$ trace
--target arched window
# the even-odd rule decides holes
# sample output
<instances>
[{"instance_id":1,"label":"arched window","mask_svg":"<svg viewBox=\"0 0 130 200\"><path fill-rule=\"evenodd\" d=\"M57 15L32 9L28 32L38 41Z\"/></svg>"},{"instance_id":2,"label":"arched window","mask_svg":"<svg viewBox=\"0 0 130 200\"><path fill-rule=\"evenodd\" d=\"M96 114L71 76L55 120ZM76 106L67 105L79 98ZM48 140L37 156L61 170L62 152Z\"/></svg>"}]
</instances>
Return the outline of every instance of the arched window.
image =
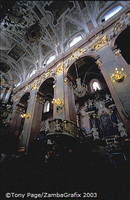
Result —
<instances>
[{"instance_id":1,"label":"arched window","mask_svg":"<svg viewBox=\"0 0 130 200\"><path fill-rule=\"evenodd\" d=\"M96 79L92 79L90 82L90 87L92 92L94 92L98 90L101 90L102 88L100 82Z\"/></svg>"},{"instance_id":2,"label":"arched window","mask_svg":"<svg viewBox=\"0 0 130 200\"><path fill-rule=\"evenodd\" d=\"M76 37L70 42L69 46L71 47L77 43L81 40L82 40L82 36L80 35Z\"/></svg>"},{"instance_id":3,"label":"arched window","mask_svg":"<svg viewBox=\"0 0 130 200\"><path fill-rule=\"evenodd\" d=\"M46 63L47 65L51 63L55 58L55 55L52 56L48 59Z\"/></svg>"},{"instance_id":4,"label":"arched window","mask_svg":"<svg viewBox=\"0 0 130 200\"><path fill-rule=\"evenodd\" d=\"M103 16L102 21L103 22L108 20L119 12L123 7L124 6L119 5L115 7L110 10Z\"/></svg>"},{"instance_id":5,"label":"arched window","mask_svg":"<svg viewBox=\"0 0 130 200\"><path fill-rule=\"evenodd\" d=\"M44 111L43 112L45 113L50 111L50 102L48 101L46 101L44 105Z\"/></svg>"},{"instance_id":6,"label":"arched window","mask_svg":"<svg viewBox=\"0 0 130 200\"><path fill-rule=\"evenodd\" d=\"M36 73L36 70L33 70L30 75L30 77Z\"/></svg>"}]
</instances>

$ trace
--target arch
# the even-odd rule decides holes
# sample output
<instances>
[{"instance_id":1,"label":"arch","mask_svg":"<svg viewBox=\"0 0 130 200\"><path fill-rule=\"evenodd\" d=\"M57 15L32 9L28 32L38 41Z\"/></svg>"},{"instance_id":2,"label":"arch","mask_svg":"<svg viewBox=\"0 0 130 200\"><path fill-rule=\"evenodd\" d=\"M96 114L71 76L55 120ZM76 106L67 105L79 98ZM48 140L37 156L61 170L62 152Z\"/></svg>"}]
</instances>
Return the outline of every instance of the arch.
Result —
<instances>
[{"instance_id":1,"label":"arch","mask_svg":"<svg viewBox=\"0 0 130 200\"><path fill-rule=\"evenodd\" d=\"M130 42L130 26L129 26L123 30L116 38L114 42L114 45L118 47L117 48L121 50L121 53L127 63L130 64L130 56L129 58L130 52L130 44L129 46Z\"/></svg>"},{"instance_id":2,"label":"arch","mask_svg":"<svg viewBox=\"0 0 130 200\"><path fill-rule=\"evenodd\" d=\"M27 92L23 93L19 99L17 105L18 103L19 105L20 101L21 103L24 98L25 97L29 96L28 97L30 96L30 92L29 91L25 91Z\"/></svg>"},{"instance_id":3,"label":"arch","mask_svg":"<svg viewBox=\"0 0 130 200\"><path fill-rule=\"evenodd\" d=\"M55 78L51 76L47 78L42 82L41 82L38 89L39 92L44 85L45 83L46 85L46 83L49 79L53 80L54 83L55 79Z\"/></svg>"},{"instance_id":4,"label":"arch","mask_svg":"<svg viewBox=\"0 0 130 200\"><path fill-rule=\"evenodd\" d=\"M85 52L77 59L78 60L84 57L91 57L96 60L100 57L99 55L94 52L90 52L92 51L88 52ZM77 60L73 60L72 59L71 64L70 62L65 71L65 74L66 76L70 68L75 62Z\"/></svg>"},{"instance_id":5,"label":"arch","mask_svg":"<svg viewBox=\"0 0 130 200\"><path fill-rule=\"evenodd\" d=\"M115 94L113 95L114 92L111 84L106 73L106 72L102 69L106 67L102 65L101 70L98 67L96 61L98 56L94 57L86 55L88 56L84 56L81 58L77 59L76 63L77 62L81 60L79 63L82 66L79 66L77 71L78 71L79 78L77 78L76 69L75 65L74 67L74 61L73 63L69 68L67 72L69 75L67 77L72 83L73 90L75 95L75 102L77 109L78 107L79 119L79 123L81 127L82 127L80 123L82 120L82 115L83 117L83 129L85 126L86 130L90 127L94 127L92 126L93 124L87 123L88 128L87 126L86 128L85 121L84 122L85 118L84 112L90 112L92 111L96 113L98 112L99 117L100 119L100 116L104 115L104 112L107 112L107 114L111 112L111 107L108 106L115 104L113 103L115 99L117 104L117 99ZM96 91L92 92L88 87L92 79L98 79L102 86L100 91ZM113 132L114 135L117 130L115 132L111 120L111 125ZM81 110L81 116L80 114L80 110L84 105L85 110L82 112ZM118 117L118 111L117 113L118 104L117 107L114 112ZM106 130L104 129L103 133L106 138L107 134L105 135ZM78 83L77 79L79 79L80 77L80 80L81 84ZM93 119L93 115L92 114L91 123L92 123ZM82 61L82 59L82 58L87 59ZM103 130L99 129L100 133ZM108 134L111 132L109 129ZM91 62L91 60L93 62L93 66ZM89 118L87 118L87 121L89 121ZM86 88L88 88L87 90L86 92ZM86 60L89 59L89 61Z\"/></svg>"}]
</instances>

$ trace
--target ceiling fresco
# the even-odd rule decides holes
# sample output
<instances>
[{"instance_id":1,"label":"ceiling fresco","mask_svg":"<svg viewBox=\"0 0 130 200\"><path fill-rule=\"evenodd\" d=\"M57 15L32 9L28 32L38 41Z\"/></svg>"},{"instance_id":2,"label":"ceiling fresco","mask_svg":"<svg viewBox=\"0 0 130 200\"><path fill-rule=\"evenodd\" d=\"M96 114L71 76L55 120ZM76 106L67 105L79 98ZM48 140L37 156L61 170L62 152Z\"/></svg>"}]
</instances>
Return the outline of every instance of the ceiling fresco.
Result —
<instances>
[{"instance_id":1,"label":"ceiling fresco","mask_svg":"<svg viewBox=\"0 0 130 200\"><path fill-rule=\"evenodd\" d=\"M79 33L84 37L88 35L92 31L99 26L97 19L100 15L102 13L117 1L83 1L85 0L77 1L64 1L64 2L60 0L56 1L22 1L18 0L20 1L15 1L14 5L8 9L4 18L0 22L0 41L2 41L0 44L0 63L8 61L8 65L10 66L11 70L3 69L2 65L0 67L4 73L5 78L12 80L15 78L15 83L21 83L29 79L29 75L34 69L39 70L46 66L42 65L49 55L53 54L57 55L62 54L68 49L67 44L75 35Z\"/></svg>"}]
</instances>

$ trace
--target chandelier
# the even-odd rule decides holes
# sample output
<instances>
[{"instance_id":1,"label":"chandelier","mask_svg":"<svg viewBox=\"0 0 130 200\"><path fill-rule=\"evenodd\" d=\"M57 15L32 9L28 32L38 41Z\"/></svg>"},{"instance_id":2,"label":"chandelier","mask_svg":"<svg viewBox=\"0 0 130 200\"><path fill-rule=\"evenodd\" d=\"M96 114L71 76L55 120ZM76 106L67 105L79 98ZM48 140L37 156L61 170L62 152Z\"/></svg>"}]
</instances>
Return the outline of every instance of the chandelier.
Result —
<instances>
[{"instance_id":1,"label":"chandelier","mask_svg":"<svg viewBox=\"0 0 130 200\"><path fill-rule=\"evenodd\" d=\"M31 114L29 113L24 113L20 115L22 119L23 118L27 119L31 118Z\"/></svg>"},{"instance_id":2,"label":"chandelier","mask_svg":"<svg viewBox=\"0 0 130 200\"><path fill-rule=\"evenodd\" d=\"M82 83L80 76L79 78L79 76L77 66L75 61L76 78L76 82L73 86L74 90L74 94L78 97L82 97L85 96L85 95L87 91L87 87L84 83L86 77L86 73L83 81Z\"/></svg>"}]
</instances>

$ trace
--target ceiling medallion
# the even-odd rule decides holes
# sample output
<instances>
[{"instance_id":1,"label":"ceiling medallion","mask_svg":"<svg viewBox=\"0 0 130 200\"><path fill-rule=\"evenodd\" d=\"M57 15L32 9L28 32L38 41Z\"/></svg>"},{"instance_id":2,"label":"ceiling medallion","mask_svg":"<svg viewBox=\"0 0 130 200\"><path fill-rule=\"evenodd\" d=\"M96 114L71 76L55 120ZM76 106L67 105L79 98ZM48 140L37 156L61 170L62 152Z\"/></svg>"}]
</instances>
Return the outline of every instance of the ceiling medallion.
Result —
<instances>
[{"instance_id":1,"label":"ceiling medallion","mask_svg":"<svg viewBox=\"0 0 130 200\"><path fill-rule=\"evenodd\" d=\"M30 43L38 42L40 39L42 34L41 33L41 28L38 22L36 22L36 23L32 25L29 27L28 28L25 35L25 40Z\"/></svg>"}]
</instances>

